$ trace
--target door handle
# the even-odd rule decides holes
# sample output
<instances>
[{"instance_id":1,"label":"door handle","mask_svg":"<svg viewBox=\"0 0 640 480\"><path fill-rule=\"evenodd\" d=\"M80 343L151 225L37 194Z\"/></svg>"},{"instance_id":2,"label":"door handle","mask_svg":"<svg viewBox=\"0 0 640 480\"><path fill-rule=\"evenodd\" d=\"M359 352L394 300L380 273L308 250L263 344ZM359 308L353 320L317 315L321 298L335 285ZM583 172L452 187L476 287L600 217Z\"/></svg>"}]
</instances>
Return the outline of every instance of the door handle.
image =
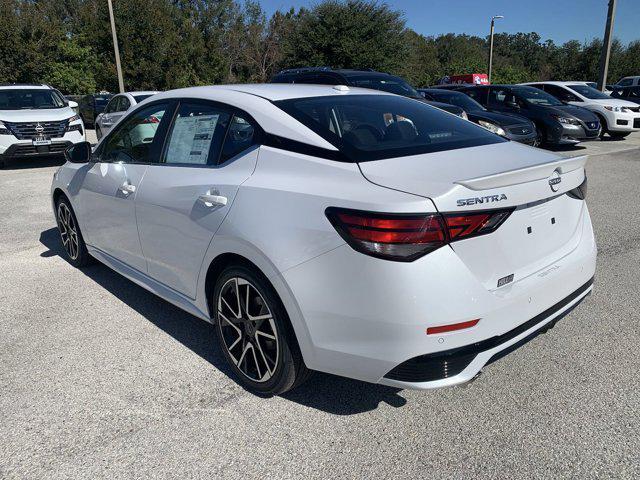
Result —
<instances>
[{"instance_id":1,"label":"door handle","mask_svg":"<svg viewBox=\"0 0 640 480\"><path fill-rule=\"evenodd\" d=\"M128 195L135 192L136 190L136 186L127 182L122 185L119 189L123 194Z\"/></svg>"},{"instance_id":2,"label":"door handle","mask_svg":"<svg viewBox=\"0 0 640 480\"><path fill-rule=\"evenodd\" d=\"M228 200L225 196L210 194L201 194L198 198L204 205L208 207L219 206L223 206L227 205Z\"/></svg>"}]
</instances>

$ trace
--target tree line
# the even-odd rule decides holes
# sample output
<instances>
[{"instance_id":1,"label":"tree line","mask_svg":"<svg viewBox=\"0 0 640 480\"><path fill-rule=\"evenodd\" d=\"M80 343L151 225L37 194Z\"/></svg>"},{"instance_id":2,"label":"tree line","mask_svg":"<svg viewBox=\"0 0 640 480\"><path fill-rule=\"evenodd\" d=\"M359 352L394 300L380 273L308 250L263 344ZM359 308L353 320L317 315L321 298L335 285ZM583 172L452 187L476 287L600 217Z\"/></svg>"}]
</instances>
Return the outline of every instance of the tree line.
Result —
<instances>
[{"instance_id":1,"label":"tree line","mask_svg":"<svg viewBox=\"0 0 640 480\"><path fill-rule=\"evenodd\" d=\"M432 85L445 75L487 71L488 38L461 34L424 36L407 27L403 13L385 4L370 0L325 0L309 8L266 14L257 0L113 0L126 90L156 89L161 90L197 85L244 82L265 82L280 69L304 66L330 66L338 68L370 68L403 76L416 86ZM67 94L83 94L102 90L118 91L107 0L0 0L0 82L43 82L52 84ZM495 36L493 82L512 83L539 80L596 80L602 40L596 38L586 44L575 40L558 45L534 32L512 34L500 33ZM626 45L614 40L610 64L609 83L625 75L640 74L640 39Z\"/></svg>"}]
</instances>

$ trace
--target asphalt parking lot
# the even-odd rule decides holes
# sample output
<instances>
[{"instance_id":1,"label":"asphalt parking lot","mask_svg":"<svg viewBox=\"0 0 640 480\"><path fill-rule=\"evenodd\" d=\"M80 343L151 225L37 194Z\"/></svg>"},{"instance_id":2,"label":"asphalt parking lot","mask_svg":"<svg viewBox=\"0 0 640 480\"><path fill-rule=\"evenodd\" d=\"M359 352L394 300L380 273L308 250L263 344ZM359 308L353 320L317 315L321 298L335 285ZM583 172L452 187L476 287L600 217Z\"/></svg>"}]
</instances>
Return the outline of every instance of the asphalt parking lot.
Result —
<instances>
[{"instance_id":1,"label":"asphalt parking lot","mask_svg":"<svg viewBox=\"0 0 640 480\"><path fill-rule=\"evenodd\" d=\"M99 264L77 271L64 260L49 202L49 188L55 164L30 162L0 171L0 478L479 478L638 478L640 474L640 291L640 225L637 202L640 177L640 133L621 142L595 142L562 155L590 154L588 200L599 245L598 268L594 294L550 331L486 368L478 380L466 386L426 392L400 390L319 374L299 389L282 397L263 399L246 392L232 380L215 343L213 328L158 298Z\"/></svg>"}]
</instances>

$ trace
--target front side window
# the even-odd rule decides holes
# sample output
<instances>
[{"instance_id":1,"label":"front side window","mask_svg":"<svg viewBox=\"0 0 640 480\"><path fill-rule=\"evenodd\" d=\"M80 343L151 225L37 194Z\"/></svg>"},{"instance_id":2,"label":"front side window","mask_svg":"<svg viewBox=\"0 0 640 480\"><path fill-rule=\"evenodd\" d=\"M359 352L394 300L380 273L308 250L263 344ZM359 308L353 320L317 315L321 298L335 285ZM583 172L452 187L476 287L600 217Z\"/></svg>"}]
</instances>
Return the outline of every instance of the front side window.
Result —
<instances>
[{"instance_id":1,"label":"front side window","mask_svg":"<svg viewBox=\"0 0 640 480\"><path fill-rule=\"evenodd\" d=\"M104 113L112 113L116 111L117 105L119 101L120 96L116 96L111 99L106 107L104 111Z\"/></svg>"},{"instance_id":2,"label":"front side window","mask_svg":"<svg viewBox=\"0 0 640 480\"><path fill-rule=\"evenodd\" d=\"M498 143L507 141L478 126L418 101L398 96L382 95L349 95L347 96L330 96L294 99L275 102L277 106L334 145L349 161L358 162L441 151Z\"/></svg>"},{"instance_id":3,"label":"front side window","mask_svg":"<svg viewBox=\"0 0 640 480\"><path fill-rule=\"evenodd\" d=\"M173 124L167 142L167 147L163 163L172 164L197 165L216 165L229 121L230 114L216 107L205 104L191 103L183 103L180 107Z\"/></svg>"},{"instance_id":4,"label":"front side window","mask_svg":"<svg viewBox=\"0 0 640 480\"><path fill-rule=\"evenodd\" d=\"M580 102L581 100L575 95L566 89L560 86L550 84L545 86L544 90L551 95L555 97L559 100L565 102Z\"/></svg>"},{"instance_id":5,"label":"front side window","mask_svg":"<svg viewBox=\"0 0 640 480\"><path fill-rule=\"evenodd\" d=\"M633 84L633 79L629 78L625 79L623 79L619 81L617 85L620 86L629 86Z\"/></svg>"},{"instance_id":6,"label":"front side window","mask_svg":"<svg viewBox=\"0 0 640 480\"><path fill-rule=\"evenodd\" d=\"M547 106L562 106L563 104L558 99L542 90L532 87L526 87L513 87L512 89L514 94L521 98L527 103L534 105Z\"/></svg>"},{"instance_id":7,"label":"front side window","mask_svg":"<svg viewBox=\"0 0 640 480\"><path fill-rule=\"evenodd\" d=\"M576 84L574 85L567 85L568 88L589 99L609 99L610 97L602 92L591 87L587 85Z\"/></svg>"},{"instance_id":8,"label":"front side window","mask_svg":"<svg viewBox=\"0 0 640 480\"><path fill-rule=\"evenodd\" d=\"M117 105L117 110L115 111L122 112L123 112L129 109L131 105L129 100L127 97L123 96L122 97L121 96Z\"/></svg>"},{"instance_id":9,"label":"front side window","mask_svg":"<svg viewBox=\"0 0 640 480\"><path fill-rule=\"evenodd\" d=\"M101 161L108 162L135 163L150 163L153 143L168 106L164 104L158 104L143 109L127 117L124 121L112 134L108 136L100 153Z\"/></svg>"},{"instance_id":10,"label":"front side window","mask_svg":"<svg viewBox=\"0 0 640 480\"><path fill-rule=\"evenodd\" d=\"M12 89L0 89L0 110L46 109L53 109L65 107L66 103L64 99L58 92L48 89Z\"/></svg>"},{"instance_id":11,"label":"front side window","mask_svg":"<svg viewBox=\"0 0 640 480\"><path fill-rule=\"evenodd\" d=\"M462 92L482 105L487 105L488 95L488 89L484 88L472 88Z\"/></svg>"}]
</instances>

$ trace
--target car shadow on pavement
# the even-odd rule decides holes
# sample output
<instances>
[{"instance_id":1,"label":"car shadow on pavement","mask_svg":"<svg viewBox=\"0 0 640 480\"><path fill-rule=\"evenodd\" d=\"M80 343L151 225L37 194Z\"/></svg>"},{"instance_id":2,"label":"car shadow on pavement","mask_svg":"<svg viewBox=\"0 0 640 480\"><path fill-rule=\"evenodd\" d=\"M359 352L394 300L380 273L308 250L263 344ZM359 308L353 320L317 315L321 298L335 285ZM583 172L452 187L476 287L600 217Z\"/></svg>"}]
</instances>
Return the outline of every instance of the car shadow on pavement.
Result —
<instances>
[{"instance_id":1,"label":"car shadow on pavement","mask_svg":"<svg viewBox=\"0 0 640 480\"><path fill-rule=\"evenodd\" d=\"M230 378L234 376L217 344L214 326L176 307L139 286L102 264L97 263L80 269L84 274L137 312L163 331L191 350ZM339 415L351 415L375 410L382 402L394 407L401 407L406 404L406 400L398 394L400 389L363 382L333 375L315 372L309 380L296 389L281 396L281 398L329 413ZM57 228L51 228L40 233L40 241L48 250L41 253L41 257L46 258L57 256L66 259Z\"/></svg>"},{"instance_id":2,"label":"car shadow on pavement","mask_svg":"<svg viewBox=\"0 0 640 480\"><path fill-rule=\"evenodd\" d=\"M50 157L44 157L20 159L14 159L8 160L5 166L0 170L15 170L39 168L59 166L65 163L64 157L60 156L52 156Z\"/></svg>"}]
</instances>

